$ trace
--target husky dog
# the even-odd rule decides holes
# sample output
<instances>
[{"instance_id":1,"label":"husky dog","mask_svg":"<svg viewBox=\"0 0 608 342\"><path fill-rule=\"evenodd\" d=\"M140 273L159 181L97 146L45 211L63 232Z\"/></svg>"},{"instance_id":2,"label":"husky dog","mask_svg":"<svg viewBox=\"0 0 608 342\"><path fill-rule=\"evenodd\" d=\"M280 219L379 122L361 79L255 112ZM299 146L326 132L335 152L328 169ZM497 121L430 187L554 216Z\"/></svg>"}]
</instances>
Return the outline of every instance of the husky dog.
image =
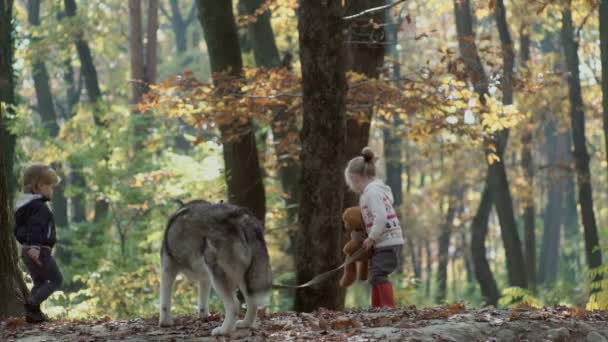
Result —
<instances>
[{"instance_id":1,"label":"husky dog","mask_svg":"<svg viewBox=\"0 0 608 342\"><path fill-rule=\"evenodd\" d=\"M208 300L211 283L224 304L225 316L223 324L212 331L212 335L222 335L229 334L237 328L251 327L256 319L257 308L266 305L271 288L272 277L268 253L265 241L262 222L247 210L238 206L224 203L214 204L201 200L197 200L184 205L169 218L162 245L161 258L160 309L159 325L166 326L173 324L170 316L172 287L178 273L182 273L192 280L198 282L198 308L200 317L205 318L209 315ZM244 319L236 322L238 303L236 296L237 287L243 293L247 309Z\"/></svg>"}]
</instances>

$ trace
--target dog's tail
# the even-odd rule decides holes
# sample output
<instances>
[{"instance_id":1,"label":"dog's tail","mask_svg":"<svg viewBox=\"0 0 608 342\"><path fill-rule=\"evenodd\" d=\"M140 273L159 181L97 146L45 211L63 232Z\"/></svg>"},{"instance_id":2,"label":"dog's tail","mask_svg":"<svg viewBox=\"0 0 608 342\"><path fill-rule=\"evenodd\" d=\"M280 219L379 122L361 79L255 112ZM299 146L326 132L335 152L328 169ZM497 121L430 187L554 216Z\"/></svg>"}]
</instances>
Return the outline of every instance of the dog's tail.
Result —
<instances>
[{"instance_id":1,"label":"dog's tail","mask_svg":"<svg viewBox=\"0 0 608 342\"><path fill-rule=\"evenodd\" d=\"M268 305L272 287L272 271L270 265L269 255L263 234L263 223L251 215L252 221L256 222L252 224L254 236L252 236L252 261L245 274L245 280L249 296L253 299L254 304L258 307L262 307Z\"/></svg>"},{"instance_id":2,"label":"dog's tail","mask_svg":"<svg viewBox=\"0 0 608 342\"><path fill-rule=\"evenodd\" d=\"M168 221L164 234L161 251L161 259L164 251L171 259L175 260L175 258L170 249L168 243L168 237L169 231L172 225L177 218L182 214L188 211L190 209L189 208L182 205L180 209L179 209L171 215Z\"/></svg>"}]
</instances>

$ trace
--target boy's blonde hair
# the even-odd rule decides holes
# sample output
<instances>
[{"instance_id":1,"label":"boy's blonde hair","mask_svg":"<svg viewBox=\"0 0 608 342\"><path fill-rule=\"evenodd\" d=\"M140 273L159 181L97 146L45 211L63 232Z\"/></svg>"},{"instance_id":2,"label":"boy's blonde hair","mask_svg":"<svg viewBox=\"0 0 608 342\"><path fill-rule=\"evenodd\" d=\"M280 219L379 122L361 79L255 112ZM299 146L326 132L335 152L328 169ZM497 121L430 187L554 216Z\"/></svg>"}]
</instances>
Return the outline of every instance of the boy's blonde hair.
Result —
<instances>
[{"instance_id":1,"label":"boy's blonde hair","mask_svg":"<svg viewBox=\"0 0 608 342\"><path fill-rule=\"evenodd\" d=\"M367 178L376 178L376 168L375 163L377 159L373 151L370 147L364 147L360 155L350 160L346 167L344 172L347 185L352 189L351 179L350 175L355 174Z\"/></svg>"},{"instance_id":2,"label":"boy's blonde hair","mask_svg":"<svg viewBox=\"0 0 608 342\"><path fill-rule=\"evenodd\" d=\"M36 163L31 165L24 171L23 178L23 191L27 193L31 193L36 190L39 185L57 185L59 182L59 178L54 170L50 166L40 163Z\"/></svg>"}]
</instances>

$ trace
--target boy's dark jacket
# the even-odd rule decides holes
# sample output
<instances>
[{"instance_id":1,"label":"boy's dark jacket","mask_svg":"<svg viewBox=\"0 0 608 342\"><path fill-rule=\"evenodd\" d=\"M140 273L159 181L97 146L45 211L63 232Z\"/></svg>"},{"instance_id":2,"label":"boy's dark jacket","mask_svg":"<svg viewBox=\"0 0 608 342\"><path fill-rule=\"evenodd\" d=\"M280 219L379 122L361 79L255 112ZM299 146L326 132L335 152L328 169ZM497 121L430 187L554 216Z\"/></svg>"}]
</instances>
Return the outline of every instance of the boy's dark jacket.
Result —
<instances>
[{"instance_id":1,"label":"boy's dark jacket","mask_svg":"<svg viewBox=\"0 0 608 342\"><path fill-rule=\"evenodd\" d=\"M15 221L15 229L14 231L16 239L23 245L36 245L54 247L56 240L55 226L52 212L46 203L48 199L36 194L21 194L16 204Z\"/></svg>"}]
</instances>

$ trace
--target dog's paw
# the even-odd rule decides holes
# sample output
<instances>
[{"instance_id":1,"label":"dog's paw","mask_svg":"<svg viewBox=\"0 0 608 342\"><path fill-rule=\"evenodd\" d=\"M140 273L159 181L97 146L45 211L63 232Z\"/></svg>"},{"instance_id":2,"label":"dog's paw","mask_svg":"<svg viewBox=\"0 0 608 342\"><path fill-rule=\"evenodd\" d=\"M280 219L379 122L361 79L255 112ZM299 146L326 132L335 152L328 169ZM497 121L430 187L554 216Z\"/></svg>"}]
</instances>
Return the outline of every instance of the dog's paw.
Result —
<instances>
[{"instance_id":1,"label":"dog's paw","mask_svg":"<svg viewBox=\"0 0 608 342\"><path fill-rule=\"evenodd\" d=\"M255 324L252 322L248 322L244 320L238 320L235 325L237 329L251 328L255 328Z\"/></svg>"},{"instance_id":2,"label":"dog's paw","mask_svg":"<svg viewBox=\"0 0 608 342\"><path fill-rule=\"evenodd\" d=\"M216 336L227 335L231 333L232 332L228 329L226 329L222 326L215 328L212 331L212 336Z\"/></svg>"},{"instance_id":3,"label":"dog's paw","mask_svg":"<svg viewBox=\"0 0 608 342\"><path fill-rule=\"evenodd\" d=\"M159 326L162 327L168 327L173 325L173 320L170 318L161 318L159 321Z\"/></svg>"}]
</instances>

